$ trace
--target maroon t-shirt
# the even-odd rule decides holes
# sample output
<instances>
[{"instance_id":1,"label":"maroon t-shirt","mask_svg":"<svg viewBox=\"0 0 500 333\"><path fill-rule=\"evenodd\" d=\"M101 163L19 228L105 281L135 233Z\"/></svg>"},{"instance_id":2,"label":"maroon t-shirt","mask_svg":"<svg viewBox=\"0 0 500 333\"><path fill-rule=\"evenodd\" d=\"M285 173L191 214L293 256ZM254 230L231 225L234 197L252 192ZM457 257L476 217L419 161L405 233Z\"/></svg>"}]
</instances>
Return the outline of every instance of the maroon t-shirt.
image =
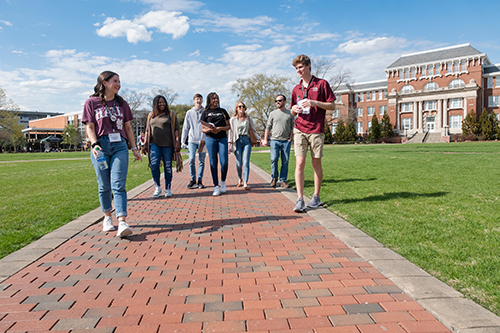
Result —
<instances>
[{"instance_id":1,"label":"maroon t-shirt","mask_svg":"<svg viewBox=\"0 0 500 333\"><path fill-rule=\"evenodd\" d=\"M94 96L86 100L84 107L82 119L83 123L91 122L95 124L95 130L97 137L103 136L113 132L119 132L123 138L127 139L127 137L124 126L125 123L132 120L133 116L129 106L125 100L121 106L120 106L117 100L114 107L112 100L106 102L108 111L101 103L99 97ZM110 118L111 113L116 117L116 121L112 122Z\"/></svg>"},{"instance_id":2,"label":"maroon t-shirt","mask_svg":"<svg viewBox=\"0 0 500 333\"><path fill-rule=\"evenodd\" d=\"M304 92L308 99L323 102L334 102L336 98L330 86L326 80L320 79L313 77L307 88L302 89L302 79L300 82L292 91L291 106L290 108L297 104L297 101L304 99ZM298 114L295 123L295 128L304 133L324 133L325 118L326 110L318 107L310 107L310 114Z\"/></svg>"}]
</instances>

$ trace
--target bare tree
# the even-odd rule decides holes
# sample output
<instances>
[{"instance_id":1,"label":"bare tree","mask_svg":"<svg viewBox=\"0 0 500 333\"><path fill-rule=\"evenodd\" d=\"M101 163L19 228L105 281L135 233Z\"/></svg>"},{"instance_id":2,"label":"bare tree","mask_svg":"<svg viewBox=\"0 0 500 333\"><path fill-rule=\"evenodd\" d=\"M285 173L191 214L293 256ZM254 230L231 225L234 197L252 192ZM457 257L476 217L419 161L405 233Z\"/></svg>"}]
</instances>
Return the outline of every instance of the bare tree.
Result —
<instances>
[{"instance_id":1,"label":"bare tree","mask_svg":"<svg viewBox=\"0 0 500 333\"><path fill-rule=\"evenodd\" d=\"M155 96L160 95L164 96L166 99L167 103L169 106L174 104L175 100L179 98L178 92L177 94L174 90L167 87L163 88L155 87L153 87L149 95L148 105L152 108L153 104L153 100Z\"/></svg>"},{"instance_id":2,"label":"bare tree","mask_svg":"<svg viewBox=\"0 0 500 333\"><path fill-rule=\"evenodd\" d=\"M147 98L146 94L135 91L134 90L124 89L120 94L127 102L133 114L135 115L135 111L142 110L144 109L145 103Z\"/></svg>"},{"instance_id":3,"label":"bare tree","mask_svg":"<svg viewBox=\"0 0 500 333\"><path fill-rule=\"evenodd\" d=\"M313 75L321 79L326 79L329 83L331 87L334 92L338 89L341 84L352 84L353 82L350 71L345 69L341 66L338 66L335 61L330 58L321 58L317 57L311 59L311 71Z\"/></svg>"}]
</instances>

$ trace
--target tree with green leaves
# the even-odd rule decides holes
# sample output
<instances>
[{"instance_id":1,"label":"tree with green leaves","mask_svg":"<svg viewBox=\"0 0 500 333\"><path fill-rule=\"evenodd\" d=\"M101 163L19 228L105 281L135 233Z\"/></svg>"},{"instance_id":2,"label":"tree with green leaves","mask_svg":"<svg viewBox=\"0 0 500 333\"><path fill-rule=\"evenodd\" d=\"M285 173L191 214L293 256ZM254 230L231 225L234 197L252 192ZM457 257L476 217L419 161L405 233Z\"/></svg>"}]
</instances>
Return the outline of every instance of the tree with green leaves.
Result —
<instances>
[{"instance_id":1,"label":"tree with green leaves","mask_svg":"<svg viewBox=\"0 0 500 333\"><path fill-rule=\"evenodd\" d=\"M472 109L467 115L462 123L462 135L465 137L471 135L478 135L479 133L480 128L476 113Z\"/></svg>"},{"instance_id":2,"label":"tree with green leaves","mask_svg":"<svg viewBox=\"0 0 500 333\"><path fill-rule=\"evenodd\" d=\"M285 77L277 75L256 74L251 77L243 79L241 78L234 83L231 88L231 92L236 94L239 101L243 102L247 107L247 111L253 119L258 131L263 132L265 128L269 114L276 109L275 99L278 94L283 94L286 96L290 96L289 79Z\"/></svg>"},{"instance_id":3,"label":"tree with green leaves","mask_svg":"<svg viewBox=\"0 0 500 333\"><path fill-rule=\"evenodd\" d=\"M492 111L489 117L490 123L491 121L491 126L493 130L494 136L492 140L495 139L499 139L500 137L500 130L498 118L496 113Z\"/></svg>"},{"instance_id":4,"label":"tree with green leaves","mask_svg":"<svg viewBox=\"0 0 500 333\"><path fill-rule=\"evenodd\" d=\"M351 121L349 121L346 123L346 127L344 133L344 140L347 142L357 141L358 136L357 133L355 124Z\"/></svg>"},{"instance_id":5,"label":"tree with green leaves","mask_svg":"<svg viewBox=\"0 0 500 333\"><path fill-rule=\"evenodd\" d=\"M17 148L22 149L25 143L25 139L21 130L25 127L19 123L19 115L18 117L19 106L10 99L7 98L7 95L4 90L0 87L0 147L6 150L13 148L17 151Z\"/></svg>"},{"instance_id":6,"label":"tree with green leaves","mask_svg":"<svg viewBox=\"0 0 500 333\"><path fill-rule=\"evenodd\" d=\"M332 144L333 142L333 138L331 130L329 124L328 126L328 121L325 121L325 134L324 143L327 144Z\"/></svg>"},{"instance_id":7,"label":"tree with green leaves","mask_svg":"<svg viewBox=\"0 0 500 333\"><path fill-rule=\"evenodd\" d=\"M386 111L383 116L380 124L381 126L381 134L382 138L392 138L394 135L393 125L391 124L390 117Z\"/></svg>"},{"instance_id":8,"label":"tree with green leaves","mask_svg":"<svg viewBox=\"0 0 500 333\"><path fill-rule=\"evenodd\" d=\"M72 124L68 124L63 130L62 135L64 144L68 144L70 147L70 149L72 145L75 149L81 144L82 140L82 137L80 132L78 128L77 128Z\"/></svg>"},{"instance_id":9,"label":"tree with green leaves","mask_svg":"<svg viewBox=\"0 0 500 333\"><path fill-rule=\"evenodd\" d=\"M491 122L490 119L489 115L486 109L487 108L484 108L482 113L479 118L478 123L479 121L480 135L484 140L493 140L495 137L496 131Z\"/></svg>"},{"instance_id":10,"label":"tree with green leaves","mask_svg":"<svg viewBox=\"0 0 500 333\"><path fill-rule=\"evenodd\" d=\"M335 128L335 132L333 135L333 139L335 143L340 143L345 141L344 139L344 135L345 129L346 129L344 120L341 118L340 118L337 123L336 130Z\"/></svg>"},{"instance_id":11,"label":"tree with green leaves","mask_svg":"<svg viewBox=\"0 0 500 333\"><path fill-rule=\"evenodd\" d=\"M179 124L180 129L182 129L184 120L186 115L187 111L193 107L193 105L179 104L175 104L177 105L170 105L169 108L176 114Z\"/></svg>"},{"instance_id":12,"label":"tree with green leaves","mask_svg":"<svg viewBox=\"0 0 500 333\"><path fill-rule=\"evenodd\" d=\"M371 142L377 142L380 140L382 135L382 131L381 126L378 120L378 118L376 114L375 113L372 117L371 122L371 126L369 130L369 138Z\"/></svg>"}]
</instances>

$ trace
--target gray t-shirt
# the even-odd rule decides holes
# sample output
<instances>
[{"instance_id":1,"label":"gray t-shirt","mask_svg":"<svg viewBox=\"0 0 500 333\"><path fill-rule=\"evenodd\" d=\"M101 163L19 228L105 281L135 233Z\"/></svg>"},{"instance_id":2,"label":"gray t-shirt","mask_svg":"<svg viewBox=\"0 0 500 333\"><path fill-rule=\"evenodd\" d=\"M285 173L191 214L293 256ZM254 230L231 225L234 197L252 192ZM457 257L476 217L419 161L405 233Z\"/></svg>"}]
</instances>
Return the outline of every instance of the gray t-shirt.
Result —
<instances>
[{"instance_id":1,"label":"gray t-shirt","mask_svg":"<svg viewBox=\"0 0 500 333\"><path fill-rule=\"evenodd\" d=\"M283 111L276 109L270 113L267 124L266 130L270 132L271 136L271 140L278 140L282 141L289 140L294 127L294 118L291 114L290 110L286 109Z\"/></svg>"}]
</instances>

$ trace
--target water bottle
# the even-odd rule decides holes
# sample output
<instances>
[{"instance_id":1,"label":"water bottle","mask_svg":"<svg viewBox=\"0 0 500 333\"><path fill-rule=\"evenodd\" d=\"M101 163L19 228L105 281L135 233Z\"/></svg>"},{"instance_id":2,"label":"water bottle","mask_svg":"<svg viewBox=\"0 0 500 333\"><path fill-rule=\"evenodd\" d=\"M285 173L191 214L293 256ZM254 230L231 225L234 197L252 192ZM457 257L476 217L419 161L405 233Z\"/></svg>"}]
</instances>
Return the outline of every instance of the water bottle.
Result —
<instances>
[{"instance_id":1,"label":"water bottle","mask_svg":"<svg viewBox=\"0 0 500 333\"><path fill-rule=\"evenodd\" d=\"M96 159L99 166L100 170L104 170L108 169L108 167L104 154L100 148L99 150L96 146L97 155Z\"/></svg>"}]
</instances>

